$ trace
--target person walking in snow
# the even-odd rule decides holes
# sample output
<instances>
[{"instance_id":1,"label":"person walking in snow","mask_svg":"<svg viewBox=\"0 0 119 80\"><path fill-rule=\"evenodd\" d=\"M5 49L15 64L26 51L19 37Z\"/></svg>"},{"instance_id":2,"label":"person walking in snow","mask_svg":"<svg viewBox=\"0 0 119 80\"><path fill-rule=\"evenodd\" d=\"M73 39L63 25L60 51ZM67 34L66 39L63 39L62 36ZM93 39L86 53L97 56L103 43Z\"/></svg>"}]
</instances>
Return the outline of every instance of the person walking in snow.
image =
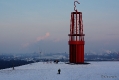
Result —
<instances>
[{"instance_id":1,"label":"person walking in snow","mask_svg":"<svg viewBox=\"0 0 119 80\"><path fill-rule=\"evenodd\" d=\"M60 74L61 70L59 68L58 70L58 74Z\"/></svg>"}]
</instances>

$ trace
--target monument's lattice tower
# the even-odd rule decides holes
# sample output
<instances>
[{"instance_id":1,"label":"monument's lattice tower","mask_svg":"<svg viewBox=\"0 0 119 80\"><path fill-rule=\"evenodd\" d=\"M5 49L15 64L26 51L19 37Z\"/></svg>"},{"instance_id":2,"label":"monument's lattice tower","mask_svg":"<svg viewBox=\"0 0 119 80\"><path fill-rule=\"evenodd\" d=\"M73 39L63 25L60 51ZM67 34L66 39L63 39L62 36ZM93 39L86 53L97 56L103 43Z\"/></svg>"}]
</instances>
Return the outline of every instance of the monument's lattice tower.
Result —
<instances>
[{"instance_id":1,"label":"monument's lattice tower","mask_svg":"<svg viewBox=\"0 0 119 80\"><path fill-rule=\"evenodd\" d=\"M75 3L78 2L76 3L81 4L77 1L74 1L74 11L76 12L71 12L70 28L70 34L68 35L69 37L69 43L68 41L69 47L69 51L70 55L69 53L69 59L70 63L84 63L84 45L85 43L84 38L85 34L83 34L83 23L82 16L82 12L78 12L76 8L75 10L76 6Z\"/></svg>"}]
</instances>

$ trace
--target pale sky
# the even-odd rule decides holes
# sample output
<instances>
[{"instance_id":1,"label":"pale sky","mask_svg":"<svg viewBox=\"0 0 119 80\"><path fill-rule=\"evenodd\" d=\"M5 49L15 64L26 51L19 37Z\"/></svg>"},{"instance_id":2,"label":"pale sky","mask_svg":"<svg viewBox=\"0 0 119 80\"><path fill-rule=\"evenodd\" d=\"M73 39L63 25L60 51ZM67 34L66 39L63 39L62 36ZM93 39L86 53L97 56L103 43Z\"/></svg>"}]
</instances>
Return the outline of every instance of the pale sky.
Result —
<instances>
[{"instance_id":1,"label":"pale sky","mask_svg":"<svg viewBox=\"0 0 119 80\"><path fill-rule=\"evenodd\" d=\"M44 53L48 53L67 52L68 54L68 47L69 47L68 43L69 37L68 37L70 26L70 16L72 11L73 13L74 9L74 3L73 5L74 0L0 0L0 53L30 53L37 52L41 49ZM85 52L90 52L90 51L94 52L109 51L118 51L119 53L119 0L77 0L81 3L75 7L81 12L83 13L83 23L85 38Z\"/></svg>"}]
</instances>

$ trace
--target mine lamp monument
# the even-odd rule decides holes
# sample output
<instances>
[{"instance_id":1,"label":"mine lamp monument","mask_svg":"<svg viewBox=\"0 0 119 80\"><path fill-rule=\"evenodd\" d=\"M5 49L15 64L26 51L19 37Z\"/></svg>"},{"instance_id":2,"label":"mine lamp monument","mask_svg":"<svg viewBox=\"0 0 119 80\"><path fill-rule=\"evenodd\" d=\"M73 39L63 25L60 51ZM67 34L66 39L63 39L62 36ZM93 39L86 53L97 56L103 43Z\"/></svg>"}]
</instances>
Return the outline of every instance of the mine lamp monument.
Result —
<instances>
[{"instance_id":1,"label":"mine lamp monument","mask_svg":"<svg viewBox=\"0 0 119 80\"><path fill-rule=\"evenodd\" d=\"M83 34L83 23L82 16L82 12L78 12L77 8L76 10L76 4L75 6L76 3L81 4L77 1L74 1L74 11L76 12L71 12L70 28L70 34L68 34L69 38L68 45L69 43L69 62L72 63L81 64L79 63L84 63L84 45L85 43L84 38L85 34Z\"/></svg>"}]
</instances>

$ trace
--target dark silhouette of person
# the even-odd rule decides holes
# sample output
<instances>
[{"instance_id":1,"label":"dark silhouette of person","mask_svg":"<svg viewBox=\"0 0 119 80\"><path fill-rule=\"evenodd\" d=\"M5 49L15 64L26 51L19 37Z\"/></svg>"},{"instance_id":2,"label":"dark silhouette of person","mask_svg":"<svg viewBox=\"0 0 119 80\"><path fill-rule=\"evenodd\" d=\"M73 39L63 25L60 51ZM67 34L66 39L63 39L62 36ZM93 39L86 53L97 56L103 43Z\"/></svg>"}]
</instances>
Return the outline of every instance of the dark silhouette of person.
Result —
<instances>
[{"instance_id":1,"label":"dark silhouette of person","mask_svg":"<svg viewBox=\"0 0 119 80\"><path fill-rule=\"evenodd\" d=\"M59 68L58 70L58 74L60 74L61 70Z\"/></svg>"}]
</instances>

